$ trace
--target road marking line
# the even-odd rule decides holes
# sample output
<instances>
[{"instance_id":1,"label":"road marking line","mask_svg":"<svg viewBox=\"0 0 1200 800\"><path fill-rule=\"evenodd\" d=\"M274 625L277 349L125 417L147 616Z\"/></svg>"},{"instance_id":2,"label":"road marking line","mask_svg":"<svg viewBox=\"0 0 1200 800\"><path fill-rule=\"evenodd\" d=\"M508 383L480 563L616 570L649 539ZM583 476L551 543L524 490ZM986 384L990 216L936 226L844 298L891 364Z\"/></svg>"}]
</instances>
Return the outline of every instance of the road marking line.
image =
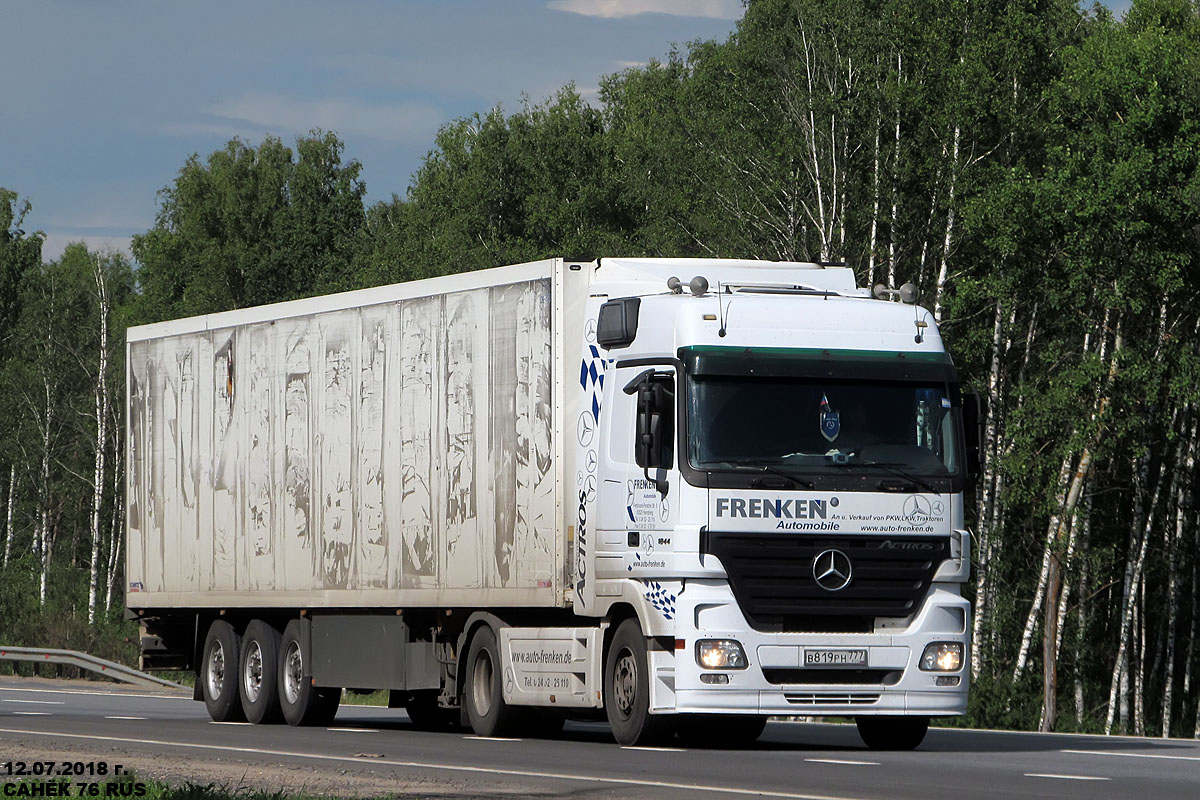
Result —
<instances>
[{"instance_id":1,"label":"road marking line","mask_svg":"<svg viewBox=\"0 0 1200 800\"><path fill-rule=\"evenodd\" d=\"M1113 756L1135 758L1174 760L1191 761L1200 761L1200 756L1190 756L1148 753L1138 753L1094 751L1065 749L1060 752L1071 754L1092 755L1099 756Z\"/></svg>"},{"instance_id":2,"label":"road marking line","mask_svg":"<svg viewBox=\"0 0 1200 800\"><path fill-rule=\"evenodd\" d=\"M48 715L52 715L51 712L31 711L14 711L13 714L16 715L39 716Z\"/></svg>"},{"instance_id":3,"label":"road marking line","mask_svg":"<svg viewBox=\"0 0 1200 800\"><path fill-rule=\"evenodd\" d=\"M361 733L377 733L380 731L376 729L350 728L339 727L330 727L326 729L327 731Z\"/></svg>"},{"instance_id":4,"label":"road marking line","mask_svg":"<svg viewBox=\"0 0 1200 800\"><path fill-rule=\"evenodd\" d=\"M594 784L647 787L711 793L778 798L785 800L862 800L860 795L820 795L726 786L718 786L629 778L486 767L397 760L242 747L70 733L0 728L0 733L28 736L43 736L129 744L152 745L294 758L393 766L398 767L558 780Z\"/></svg>"},{"instance_id":5,"label":"road marking line","mask_svg":"<svg viewBox=\"0 0 1200 800\"><path fill-rule=\"evenodd\" d=\"M820 763L840 765L871 765L878 766L881 762L876 762L856 760L852 760L825 758L807 758L803 760L812 763Z\"/></svg>"},{"instance_id":6,"label":"road marking line","mask_svg":"<svg viewBox=\"0 0 1200 800\"><path fill-rule=\"evenodd\" d=\"M461 737L465 739L485 741L498 742L520 742L524 740L520 738L491 737L472 735Z\"/></svg>"},{"instance_id":7,"label":"road marking line","mask_svg":"<svg viewBox=\"0 0 1200 800\"><path fill-rule=\"evenodd\" d=\"M191 697L178 694L171 695L163 694L152 694L125 692L108 692L77 690L53 689L44 689L20 687L7 687L0 685L0 691L82 695L129 697L177 700L192 700Z\"/></svg>"},{"instance_id":8,"label":"road marking line","mask_svg":"<svg viewBox=\"0 0 1200 800\"><path fill-rule=\"evenodd\" d=\"M32 700L10 699L4 698L6 699L0 699L0 702L28 704L41 704L60 705L64 705L65 701L50 701Z\"/></svg>"},{"instance_id":9,"label":"road marking line","mask_svg":"<svg viewBox=\"0 0 1200 800\"><path fill-rule=\"evenodd\" d=\"M146 717L136 716L105 716L105 719L120 720L128 720L143 721L148 719Z\"/></svg>"},{"instance_id":10,"label":"road marking line","mask_svg":"<svg viewBox=\"0 0 1200 800\"><path fill-rule=\"evenodd\" d=\"M1025 777L1042 778L1067 780L1090 781L1111 781L1112 779L1108 777L1087 776L1044 773L1025 773Z\"/></svg>"},{"instance_id":11,"label":"road marking line","mask_svg":"<svg viewBox=\"0 0 1200 800\"><path fill-rule=\"evenodd\" d=\"M621 749L628 750L659 752L685 752L685 748L665 747L641 746L622 746Z\"/></svg>"},{"instance_id":12,"label":"road marking line","mask_svg":"<svg viewBox=\"0 0 1200 800\"><path fill-rule=\"evenodd\" d=\"M248 726L253 724L249 722L227 721L209 721L209 724L221 725L244 726Z\"/></svg>"}]
</instances>

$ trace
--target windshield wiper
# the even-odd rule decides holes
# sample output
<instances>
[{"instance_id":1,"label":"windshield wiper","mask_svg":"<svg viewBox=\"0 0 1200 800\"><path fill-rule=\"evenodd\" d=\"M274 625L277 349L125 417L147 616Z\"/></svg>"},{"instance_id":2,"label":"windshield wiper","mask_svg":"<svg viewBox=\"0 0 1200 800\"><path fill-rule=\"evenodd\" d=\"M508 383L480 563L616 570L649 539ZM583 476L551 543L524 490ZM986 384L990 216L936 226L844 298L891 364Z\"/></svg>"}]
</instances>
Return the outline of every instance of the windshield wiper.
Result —
<instances>
[{"instance_id":1,"label":"windshield wiper","mask_svg":"<svg viewBox=\"0 0 1200 800\"><path fill-rule=\"evenodd\" d=\"M902 468L905 465L898 463L863 460L846 465L852 467L863 466L880 468L907 480L936 495L942 494L936 488L923 478Z\"/></svg>"},{"instance_id":2,"label":"windshield wiper","mask_svg":"<svg viewBox=\"0 0 1200 800\"><path fill-rule=\"evenodd\" d=\"M716 463L742 467L754 467L766 472L780 476L796 485L811 489L815 488L815 484L794 474L765 463L758 459L738 459L732 460L726 459Z\"/></svg>"}]
</instances>

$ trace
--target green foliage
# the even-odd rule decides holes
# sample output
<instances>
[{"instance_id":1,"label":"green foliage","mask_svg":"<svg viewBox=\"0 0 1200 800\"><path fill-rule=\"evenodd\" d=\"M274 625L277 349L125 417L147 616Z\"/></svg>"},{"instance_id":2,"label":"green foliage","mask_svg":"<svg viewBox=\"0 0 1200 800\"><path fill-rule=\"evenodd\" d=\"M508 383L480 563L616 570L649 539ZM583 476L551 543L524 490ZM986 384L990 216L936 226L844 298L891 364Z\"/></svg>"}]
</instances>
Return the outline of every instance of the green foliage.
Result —
<instances>
[{"instance_id":1,"label":"green foliage","mask_svg":"<svg viewBox=\"0 0 1200 800\"><path fill-rule=\"evenodd\" d=\"M195 154L189 158L173 184L160 192L160 207L155 228L133 239L133 252L140 265L138 276L142 292L141 319L146 322L285 300L353 286L366 218L362 201L365 190L357 160L342 164L343 143L332 134L316 131L297 141L295 154L279 140L268 136L257 149L234 139L202 163Z\"/></svg>"}]
</instances>

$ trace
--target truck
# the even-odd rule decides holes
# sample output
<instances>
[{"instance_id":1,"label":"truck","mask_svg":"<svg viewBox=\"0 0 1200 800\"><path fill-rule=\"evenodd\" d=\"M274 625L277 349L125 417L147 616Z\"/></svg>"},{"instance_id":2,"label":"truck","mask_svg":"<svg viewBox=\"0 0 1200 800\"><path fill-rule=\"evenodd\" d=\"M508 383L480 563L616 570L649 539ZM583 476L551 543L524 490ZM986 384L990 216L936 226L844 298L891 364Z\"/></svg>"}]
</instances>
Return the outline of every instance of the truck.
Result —
<instances>
[{"instance_id":1,"label":"truck","mask_svg":"<svg viewBox=\"0 0 1200 800\"><path fill-rule=\"evenodd\" d=\"M387 691L389 707L404 708L416 727L468 726L479 736L558 731L566 717L606 719L619 744L686 741L734 746L759 737L768 717L852 716L870 748L916 748L933 717L965 714L968 688L970 535L964 520L979 462L978 402L961 385L931 313L915 304L913 287L860 289L848 267L798 261L607 258L546 260L138 326L127 331L126 614L140 621L142 667L194 671L195 695L215 721L328 725L344 691Z\"/></svg>"}]
</instances>

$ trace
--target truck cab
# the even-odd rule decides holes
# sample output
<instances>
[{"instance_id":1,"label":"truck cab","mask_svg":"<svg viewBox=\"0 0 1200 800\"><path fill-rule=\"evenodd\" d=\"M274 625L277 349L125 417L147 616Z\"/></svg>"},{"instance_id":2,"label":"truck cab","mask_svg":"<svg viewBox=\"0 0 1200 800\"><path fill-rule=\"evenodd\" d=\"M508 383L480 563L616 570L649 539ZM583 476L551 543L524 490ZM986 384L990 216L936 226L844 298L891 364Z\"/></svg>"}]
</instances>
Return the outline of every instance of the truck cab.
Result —
<instances>
[{"instance_id":1,"label":"truck cab","mask_svg":"<svg viewBox=\"0 0 1200 800\"><path fill-rule=\"evenodd\" d=\"M868 745L912 747L922 740L930 716L959 715L967 710L969 605L959 590L969 573L969 536L964 523L964 493L972 479L977 451L967 439L974 419L931 314L919 306L882 298L856 287L851 269L798 263L607 259L594 263L583 326L576 407L574 608L577 614L607 620L604 701L618 740L639 741L654 731L661 715L693 715L694 731L759 730L767 715L854 715Z\"/></svg>"}]
</instances>

